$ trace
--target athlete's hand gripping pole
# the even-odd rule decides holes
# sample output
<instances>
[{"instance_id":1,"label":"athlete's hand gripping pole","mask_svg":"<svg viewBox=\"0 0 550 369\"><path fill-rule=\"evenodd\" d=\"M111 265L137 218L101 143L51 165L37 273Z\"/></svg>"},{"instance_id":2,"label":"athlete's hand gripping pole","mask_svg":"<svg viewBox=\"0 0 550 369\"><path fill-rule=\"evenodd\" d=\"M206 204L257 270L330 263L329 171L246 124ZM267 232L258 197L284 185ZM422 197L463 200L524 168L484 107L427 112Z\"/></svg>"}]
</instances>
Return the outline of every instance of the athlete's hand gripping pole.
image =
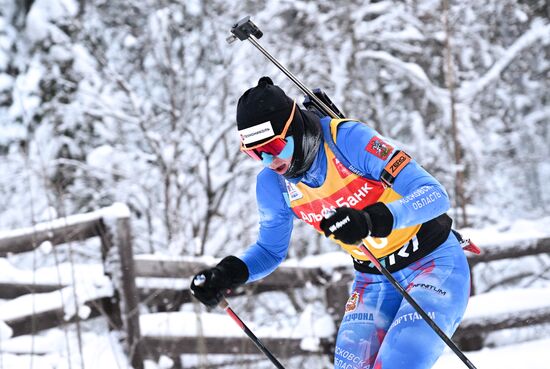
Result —
<instances>
[{"instance_id":1,"label":"athlete's hand gripping pole","mask_svg":"<svg viewBox=\"0 0 550 369\"><path fill-rule=\"evenodd\" d=\"M418 304L412 297L399 283L392 275L379 261L365 245L362 243L357 246L359 250L363 252L370 262L372 262L378 271L382 273L389 281L419 314L446 344L460 359L469 369L477 369L474 365L456 345Z\"/></svg>"},{"instance_id":2,"label":"athlete's hand gripping pole","mask_svg":"<svg viewBox=\"0 0 550 369\"><path fill-rule=\"evenodd\" d=\"M223 309L251 340L258 349L279 369L285 369L283 366L274 356L263 344L239 317L233 310L230 306L226 298L222 296L218 305L219 307ZM193 280L193 284L200 286L204 284L206 280L206 276L199 274Z\"/></svg>"}]
</instances>

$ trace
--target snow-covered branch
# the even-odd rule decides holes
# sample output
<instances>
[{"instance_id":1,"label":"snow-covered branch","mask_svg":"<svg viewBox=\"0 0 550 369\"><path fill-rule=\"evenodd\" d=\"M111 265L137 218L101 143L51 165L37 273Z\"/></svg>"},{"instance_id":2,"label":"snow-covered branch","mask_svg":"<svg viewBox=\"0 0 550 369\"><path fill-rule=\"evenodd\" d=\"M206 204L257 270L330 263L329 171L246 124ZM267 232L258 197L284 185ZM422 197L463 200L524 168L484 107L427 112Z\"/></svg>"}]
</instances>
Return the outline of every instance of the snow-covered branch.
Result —
<instances>
[{"instance_id":1,"label":"snow-covered branch","mask_svg":"<svg viewBox=\"0 0 550 369\"><path fill-rule=\"evenodd\" d=\"M464 82L458 90L458 99L465 102L471 101L490 84L498 79L500 75L525 49L529 47L539 39L546 43L550 42L550 24L549 24L537 18L532 24L530 29L513 43L483 76L476 80Z\"/></svg>"},{"instance_id":2,"label":"snow-covered branch","mask_svg":"<svg viewBox=\"0 0 550 369\"><path fill-rule=\"evenodd\" d=\"M403 61L386 52L382 51L365 50L357 53L357 58L374 59L383 62L390 68L403 73L415 86L425 91L428 99L443 110L448 109L448 91L434 85L420 66L416 64Z\"/></svg>"}]
</instances>

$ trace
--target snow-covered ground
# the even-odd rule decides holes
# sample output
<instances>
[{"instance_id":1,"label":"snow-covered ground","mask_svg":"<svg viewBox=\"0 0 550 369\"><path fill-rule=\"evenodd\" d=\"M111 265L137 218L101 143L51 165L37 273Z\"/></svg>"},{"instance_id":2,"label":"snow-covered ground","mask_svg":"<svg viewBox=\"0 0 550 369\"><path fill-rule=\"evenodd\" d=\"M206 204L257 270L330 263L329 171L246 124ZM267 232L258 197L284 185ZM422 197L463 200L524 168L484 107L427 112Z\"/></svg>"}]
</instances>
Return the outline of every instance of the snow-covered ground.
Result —
<instances>
[{"instance_id":1,"label":"snow-covered ground","mask_svg":"<svg viewBox=\"0 0 550 369\"><path fill-rule=\"evenodd\" d=\"M130 368L128 361L119 342L118 334L108 332L106 325L103 325L104 331L91 330L82 334L82 350L79 349L77 336L74 329L68 328L68 332L64 332L60 329L53 329L36 337L22 336L1 342L0 368L11 369L55 369L88 368L115 369ZM39 355L31 355L25 354L33 349Z\"/></svg>"},{"instance_id":2,"label":"snow-covered ground","mask_svg":"<svg viewBox=\"0 0 550 369\"><path fill-rule=\"evenodd\" d=\"M550 364L550 338L494 348L487 348L476 352L466 353L469 360L479 369L548 369ZM438 361L433 369L463 369L467 367L451 352L443 355Z\"/></svg>"}]
</instances>

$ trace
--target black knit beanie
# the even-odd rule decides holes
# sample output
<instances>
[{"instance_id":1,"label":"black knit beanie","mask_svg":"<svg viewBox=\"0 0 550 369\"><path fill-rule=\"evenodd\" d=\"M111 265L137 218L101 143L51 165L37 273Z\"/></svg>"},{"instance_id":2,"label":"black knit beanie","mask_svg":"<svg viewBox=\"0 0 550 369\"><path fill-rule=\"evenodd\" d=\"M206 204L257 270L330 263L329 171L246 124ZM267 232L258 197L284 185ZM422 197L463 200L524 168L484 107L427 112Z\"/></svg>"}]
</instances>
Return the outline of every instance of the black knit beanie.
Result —
<instances>
[{"instance_id":1,"label":"black knit beanie","mask_svg":"<svg viewBox=\"0 0 550 369\"><path fill-rule=\"evenodd\" d=\"M249 89L239 98L237 106L237 124L242 143L249 147L259 144L282 132L285 124L291 114L294 102L286 95L282 89L275 85L270 77L261 77L257 86ZM294 147L293 158L289 170L283 176L288 179L297 178L303 175L311 165L316 156L322 140L322 133L318 117L310 112L296 107L294 117L285 136L294 136Z\"/></svg>"},{"instance_id":2,"label":"black knit beanie","mask_svg":"<svg viewBox=\"0 0 550 369\"><path fill-rule=\"evenodd\" d=\"M238 100L236 117L238 130L241 137L241 141L247 146L252 146L260 143L282 132L287 121L291 114L294 102L286 95L282 89L274 85L272 80L268 77L262 77L258 82L257 86L247 90ZM292 131L290 127L287 136Z\"/></svg>"}]
</instances>

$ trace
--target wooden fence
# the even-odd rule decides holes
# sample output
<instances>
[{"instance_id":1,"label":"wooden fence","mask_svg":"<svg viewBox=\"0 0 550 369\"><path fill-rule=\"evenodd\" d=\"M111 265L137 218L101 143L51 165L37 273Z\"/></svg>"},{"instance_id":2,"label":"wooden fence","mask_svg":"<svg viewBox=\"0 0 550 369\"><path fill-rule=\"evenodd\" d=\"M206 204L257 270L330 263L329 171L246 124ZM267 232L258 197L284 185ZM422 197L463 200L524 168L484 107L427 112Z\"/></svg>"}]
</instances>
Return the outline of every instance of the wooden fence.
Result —
<instances>
[{"instance_id":1,"label":"wooden fence","mask_svg":"<svg viewBox=\"0 0 550 369\"><path fill-rule=\"evenodd\" d=\"M66 217L38 224L32 227L3 233L0 239L0 255L18 254L35 250L48 241L52 247L99 236L101 245L101 256L105 274L111 277L115 288L112 296L105 296L84 302L91 310L88 319L101 315L108 317L110 326L125 331L125 348L130 357L130 361L135 369L143 369L143 352L140 333L138 309L138 293L135 285L132 240L130 224L130 212L124 204L117 204L91 213ZM14 336L30 334L67 323L63 305L28 316L20 316L4 320L6 324L12 328ZM40 284L4 283L0 293L0 298L12 298L31 293L39 293L50 292L64 288L64 285ZM81 320L78 313L67 322L73 322Z\"/></svg>"},{"instance_id":2,"label":"wooden fence","mask_svg":"<svg viewBox=\"0 0 550 369\"><path fill-rule=\"evenodd\" d=\"M157 311L178 311L181 305L192 301L188 288L153 288L136 286L136 278L142 280L150 278L189 278L202 269L212 265L191 260L168 260L149 255L133 255L129 213L123 205L118 205L92 213L64 218L38 225L28 229L5 232L0 240L0 254L30 252L48 240L53 246L98 236L101 241L101 253L105 274L112 278L114 291L112 295L85 302L92 310L89 318L101 315L107 316L112 326L125 331L125 349L134 368L142 369L145 357L156 359L162 354L177 359L180 354L194 354L205 348L209 353L222 354L251 354L259 352L246 337L194 337L141 335L139 320L139 304L146 305ZM348 297L348 289L353 276L351 262L340 265L332 266L330 270L323 268L294 267L282 266L265 279L235 291L233 295L254 294L272 291L284 291L315 286L324 289L329 311L336 323L341 319L344 305ZM521 311L521 318L504 314L467 320L463 322L453 338L463 349L472 350L482 348L484 335L497 330L550 322L550 301L547 308ZM473 273L484 264L497 260L550 253L550 237L518 242L514 244L486 247L481 255L468 256ZM324 354L331 355L335 337L321 338L317 350L301 349L301 338L266 338L261 339L278 357L285 358L297 355ZM13 330L15 335L29 334L64 323L63 318L63 307L43 312L32 317L22 317L6 322ZM45 293L57 290L67 286L51 284L40 284L4 283L0 289L0 298L12 298L29 293Z\"/></svg>"},{"instance_id":3,"label":"wooden fence","mask_svg":"<svg viewBox=\"0 0 550 369\"><path fill-rule=\"evenodd\" d=\"M268 277L251 285L236 291L235 296L245 293L254 294L270 291L282 291L309 286L315 286L324 288L329 311L337 324L343 316L343 307L348 297L349 285L353 278L351 261L332 268L330 273L325 268L286 267L283 265ZM452 338L463 350L480 350L483 346L483 339L489 333L504 329L522 327L550 322L550 300L545 308L524 309L511 314L505 313L468 319L464 320ZM481 255L468 254L468 260L473 274L486 263L499 260L519 258L550 253L550 238L542 238L484 247ZM137 277L150 277L181 278L190 277L200 270L210 265L203 263L187 261L157 260L148 255L138 255L135 260L135 269ZM197 352L196 337L142 337L148 346L158 347L162 354L173 357L183 353L191 354ZM285 339L283 343L278 339L264 338L265 343L276 354L281 357L310 354L332 354L334 339L321 340L320 351L305 351L300 349L301 339ZM240 339L232 338L231 342L224 338L206 337L204 341L209 353L229 354L236 352L237 348L242 348L240 352L247 353L251 347L246 336ZM191 300L189 290L178 291L180 303L185 303ZM166 296L170 291L157 289L156 293L160 296ZM472 294L476 289L472 283ZM294 347L289 351L288 346ZM149 302L155 304L154 299Z\"/></svg>"}]
</instances>

